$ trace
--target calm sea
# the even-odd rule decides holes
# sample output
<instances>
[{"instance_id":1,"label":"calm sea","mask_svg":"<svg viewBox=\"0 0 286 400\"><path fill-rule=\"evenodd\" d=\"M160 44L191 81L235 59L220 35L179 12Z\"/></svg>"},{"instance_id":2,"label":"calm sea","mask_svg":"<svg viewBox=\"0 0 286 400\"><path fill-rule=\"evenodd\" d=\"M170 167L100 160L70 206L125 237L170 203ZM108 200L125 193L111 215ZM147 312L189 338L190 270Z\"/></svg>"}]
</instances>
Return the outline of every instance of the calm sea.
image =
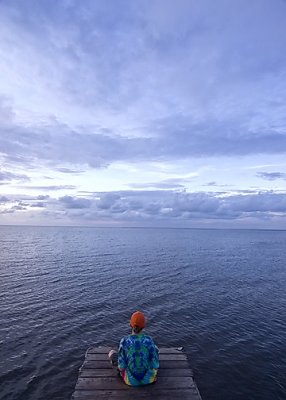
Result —
<instances>
[{"instance_id":1,"label":"calm sea","mask_svg":"<svg viewBox=\"0 0 286 400\"><path fill-rule=\"evenodd\" d=\"M2 227L0 229L0 399L15 400L70 399L86 349L91 345L116 345L121 337L129 331L128 318L133 311L139 309L145 312L148 319L147 332L152 335L159 346L183 346L187 351L203 400L272 400L286 399L286 231L143 229L121 229L29 227Z\"/></svg>"}]
</instances>

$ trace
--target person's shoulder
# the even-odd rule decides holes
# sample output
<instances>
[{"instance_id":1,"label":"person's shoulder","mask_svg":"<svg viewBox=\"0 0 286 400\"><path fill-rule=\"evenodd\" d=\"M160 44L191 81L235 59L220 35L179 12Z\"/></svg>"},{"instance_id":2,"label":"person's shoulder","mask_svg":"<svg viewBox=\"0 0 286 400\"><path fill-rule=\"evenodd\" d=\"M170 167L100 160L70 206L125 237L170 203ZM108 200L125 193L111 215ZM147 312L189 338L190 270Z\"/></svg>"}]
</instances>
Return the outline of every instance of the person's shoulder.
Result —
<instances>
[{"instance_id":1,"label":"person's shoulder","mask_svg":"<svg viewBox=\"0 0 286 400\"><path fill-rule=\"evenodd\" d=\"M154 342L151 336L144 334L142 338L143 339L145 343L149 343L153 345L154 345Z\"/></svg>"},{"instance_id":2,"label":"person's shoulder","mask_svg":"<svg viewBox=\"0 0 286 400\"><path fill-rule=\"evenodd\" d=\"M152 340L151 336L144 333L143 335L142 333L142 337L143 337L147 340Z\"/></svg>"},{"instance_id":3,"label":"person's shoulder","mask_svg":"<svg viewBox=\"0 0 286 400\"><path fill-rule=\"evenodd\" d=\"M121 341L125 341L129 339L130 339L131 335L126 335L122 337Z\"/></svg>"},{"instance_id":4,"label":"person's shoulder","mask_svg":"<svg viewBox=\"0 0 286 400\"><path fill-rule=\"evenodd\" d=\"M125 337L124 335L120 341L121 344L122 342L122 344L130 342L132 339L132 335L126 335Z\"/></svg>"},{"instance_id":5,"label":"person's shoulder","mask_svg":"<svg viewBox=\"0 0 286 400\"><path fill-rule=\"evenodd\" d=\"M121 344L125 343L127 338L129 337L127 336L123 336L120 341L120 345Z\"/></svg>"}]
</instances>

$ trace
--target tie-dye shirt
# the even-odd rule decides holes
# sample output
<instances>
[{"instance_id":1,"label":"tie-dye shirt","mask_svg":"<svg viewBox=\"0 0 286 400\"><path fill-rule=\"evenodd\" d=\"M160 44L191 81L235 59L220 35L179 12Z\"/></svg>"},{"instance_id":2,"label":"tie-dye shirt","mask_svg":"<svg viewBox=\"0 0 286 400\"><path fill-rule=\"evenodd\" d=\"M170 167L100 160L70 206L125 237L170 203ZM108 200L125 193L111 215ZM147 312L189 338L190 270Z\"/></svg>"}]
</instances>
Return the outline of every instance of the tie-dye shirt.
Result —
<instances>
[{"instance_id":1,"label":"tie-dye shirt","mask_svg":"<svg viewBox=\"0 0 286 400\"><path fill-rule=\"evenodd\" d=\"M121 375L127 385L134 386L144 385L152 383L156 380L157 370L159 367L159 352L151 337L144 334L132 334L122 338L119 345L118 356L118 365Z\"/></svg>"}]
</instances>

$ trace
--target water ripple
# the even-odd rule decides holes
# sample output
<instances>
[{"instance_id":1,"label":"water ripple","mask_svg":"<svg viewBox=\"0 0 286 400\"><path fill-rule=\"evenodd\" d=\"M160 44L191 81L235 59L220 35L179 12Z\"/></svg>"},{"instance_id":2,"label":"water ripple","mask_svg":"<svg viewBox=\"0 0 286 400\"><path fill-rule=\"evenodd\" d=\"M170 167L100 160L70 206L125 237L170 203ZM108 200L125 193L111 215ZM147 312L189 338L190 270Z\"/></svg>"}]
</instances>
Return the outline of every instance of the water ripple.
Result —
<instances>
[{"instance_id":1,"label":"water ripple","mask_svg":"<svg viewBox=\"0 0 286 400\"><path fill-rule=\"evenodd\" d=\"M37 400L50 398L57 399L69 399L75 385L78 369L82 362L87 347L91 345L117 345L119 338L129 330L128 321L131 311L141 309L146 313L148 321L147 330L161 346L184 346L189 356L204 400L218 400L230 398L234 400L281 400L286 398L285 376L286 362L285 340L286 326L286 270L285 232L118 229L2 227L0 233L0 296L1 302L0 325L0 400L26 399Z\"/></svg>"}]
</instances>

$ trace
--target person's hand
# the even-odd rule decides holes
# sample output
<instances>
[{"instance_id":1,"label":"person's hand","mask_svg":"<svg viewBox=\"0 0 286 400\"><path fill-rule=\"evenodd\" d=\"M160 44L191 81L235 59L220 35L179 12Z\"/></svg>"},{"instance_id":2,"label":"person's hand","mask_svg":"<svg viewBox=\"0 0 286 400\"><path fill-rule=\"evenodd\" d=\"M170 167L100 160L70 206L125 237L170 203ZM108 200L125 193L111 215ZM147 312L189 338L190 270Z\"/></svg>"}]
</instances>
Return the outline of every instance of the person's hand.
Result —
<instances>
[{"instance_id":1,"label":"person's hand","mask_svg":"<svg viewBox=\"0 0 286 400\"><path fill-rule=\"evenodd\" d=\"M109 351L108 356L109 358L113 357L111 356L116 353L116 351L112 349L112 350Z\"/></svg>"}]
</instances>

